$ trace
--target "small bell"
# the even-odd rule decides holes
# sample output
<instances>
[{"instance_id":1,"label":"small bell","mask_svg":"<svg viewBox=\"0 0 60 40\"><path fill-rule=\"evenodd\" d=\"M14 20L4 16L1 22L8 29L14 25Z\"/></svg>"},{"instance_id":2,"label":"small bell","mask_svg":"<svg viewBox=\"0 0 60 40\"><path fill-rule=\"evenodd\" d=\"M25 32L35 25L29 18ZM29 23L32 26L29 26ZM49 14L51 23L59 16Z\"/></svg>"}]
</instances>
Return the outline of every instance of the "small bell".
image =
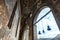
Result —
<instances>
[{"instance_id":1,"label":"small bell","mask_svg":"<svg viewBox=\"0 0 60 40\"><path fill-rule=\"evenodd\" d=\"M43 32L44 33L45 33L44 29Z\"/></svg>"},{"instance_id":2,"label":"small bell","mask_svg":"<svg viewBox=\"0 0 60 40\"><path fill-rule=\"evenodd\" d=\"M40 34L41 34L40 30L39 33Z\"/></svg>"},{"instance_id":3,"label":"small bell","mask_svg":"<svg viewBox=\"0 0 60 40\"><path fill-rule=\"evenodd\" d=\"M47 26L47 30L50 31L51 30L50 26Z\"/></svg>"}]
</instances>

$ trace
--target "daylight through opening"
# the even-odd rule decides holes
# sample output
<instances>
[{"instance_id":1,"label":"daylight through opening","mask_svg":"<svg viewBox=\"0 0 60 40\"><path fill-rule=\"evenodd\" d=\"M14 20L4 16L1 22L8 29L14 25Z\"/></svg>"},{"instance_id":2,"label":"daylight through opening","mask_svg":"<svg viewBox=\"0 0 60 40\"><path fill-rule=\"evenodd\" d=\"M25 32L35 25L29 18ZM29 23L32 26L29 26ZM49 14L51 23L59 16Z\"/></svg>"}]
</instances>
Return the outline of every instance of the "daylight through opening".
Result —
<instances>
[{"instance_id":1,"label":"daylight through opening","mask_svg":"<svg viewBox=\"0 0 60 40\"><path fill-rule=\"evenodd\" d=\"M34 24L37 26L37 39L44 38L53 38L57 36L59 34L60 34L58 26L54 17L52 11L49 7L44 7L46 8L42 9L38 16L36 21L38 21Z\"/></svg>"}]
</instances>

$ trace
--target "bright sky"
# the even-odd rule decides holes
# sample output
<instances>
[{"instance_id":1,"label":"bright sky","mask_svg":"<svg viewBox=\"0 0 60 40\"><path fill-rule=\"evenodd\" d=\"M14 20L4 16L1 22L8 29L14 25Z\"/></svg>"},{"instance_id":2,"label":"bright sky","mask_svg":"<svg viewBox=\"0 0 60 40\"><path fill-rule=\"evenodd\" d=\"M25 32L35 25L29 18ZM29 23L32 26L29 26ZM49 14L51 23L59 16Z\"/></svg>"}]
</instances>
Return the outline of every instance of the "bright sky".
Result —
<instances>
[{"instance_id":1,"label":"bright sky","mask_svg":"<svg viewBox=\"0 0 60 40\"><path fill-rule=\"evenodd\" d=\"M50 13L41 20L36 24L37 26L37 37L38 39L43 38L53 38L57 36L58 33L59 35L59 32L60 34L59 29L57 25L53 15L51 11ZM48 12L50 11L50 8L48 7L46 8L44 8L40 13L38 16L37 21ZM47 29L47 25L49 25L51 29L49 32ZM45 33L42 32L43 28L45 32ZM38 34L40 30L41 34Z\"/></svg>"}]
</instances>

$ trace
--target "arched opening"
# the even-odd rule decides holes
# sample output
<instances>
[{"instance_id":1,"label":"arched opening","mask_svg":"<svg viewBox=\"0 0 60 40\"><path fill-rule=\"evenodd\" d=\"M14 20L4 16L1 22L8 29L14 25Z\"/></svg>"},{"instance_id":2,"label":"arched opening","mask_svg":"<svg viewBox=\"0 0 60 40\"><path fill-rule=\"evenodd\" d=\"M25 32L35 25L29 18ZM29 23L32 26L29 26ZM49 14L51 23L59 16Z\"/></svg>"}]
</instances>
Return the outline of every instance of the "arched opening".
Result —
<instances>
[{"instance_id":1,"label":"arched opening","mask_svg":"<svg viewBox=\"0 0 60 40\"><path fill-rule=\"evenodd\" d=\"M35 35L34 39L35 38L34 40L36 39L39 40L45 39L48 38L52 39L55 38L59 33L60 35L60 32L57 24L55 19L51 8L47 7L44 8L40 11L38 17L37 15L36 22L34 24L34 37Z\"/></svg>"}]
</instances>

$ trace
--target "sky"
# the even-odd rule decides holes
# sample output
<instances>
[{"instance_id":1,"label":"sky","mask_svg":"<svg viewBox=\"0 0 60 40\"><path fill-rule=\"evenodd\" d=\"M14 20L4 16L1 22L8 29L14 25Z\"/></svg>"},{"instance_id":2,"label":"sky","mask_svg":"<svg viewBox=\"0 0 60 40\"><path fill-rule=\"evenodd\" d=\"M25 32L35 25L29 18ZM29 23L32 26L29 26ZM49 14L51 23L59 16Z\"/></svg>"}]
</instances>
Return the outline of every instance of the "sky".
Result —
<instances>
[{"instance_id":1,"label":"sky","mask_svg":"<svg viewBox=\"0 0 60 40\"><path fill-rule=\"evenodd\" d=\"M43 38L53 38L57 36L57 34L60 34L58 26L53 15L52 10L50 13L41 20L36 24L37 26L37 37L38 39ZM48 12L51 10L49 7L47 7L43 9L38 16L37 21ZM51 29L49 32L47 29L48 24ZM43 31L44 29L45 33L43 33L42 29ZM42 34L39 34L39 30L41 33Z\"/></svg>"}]
</instances>

